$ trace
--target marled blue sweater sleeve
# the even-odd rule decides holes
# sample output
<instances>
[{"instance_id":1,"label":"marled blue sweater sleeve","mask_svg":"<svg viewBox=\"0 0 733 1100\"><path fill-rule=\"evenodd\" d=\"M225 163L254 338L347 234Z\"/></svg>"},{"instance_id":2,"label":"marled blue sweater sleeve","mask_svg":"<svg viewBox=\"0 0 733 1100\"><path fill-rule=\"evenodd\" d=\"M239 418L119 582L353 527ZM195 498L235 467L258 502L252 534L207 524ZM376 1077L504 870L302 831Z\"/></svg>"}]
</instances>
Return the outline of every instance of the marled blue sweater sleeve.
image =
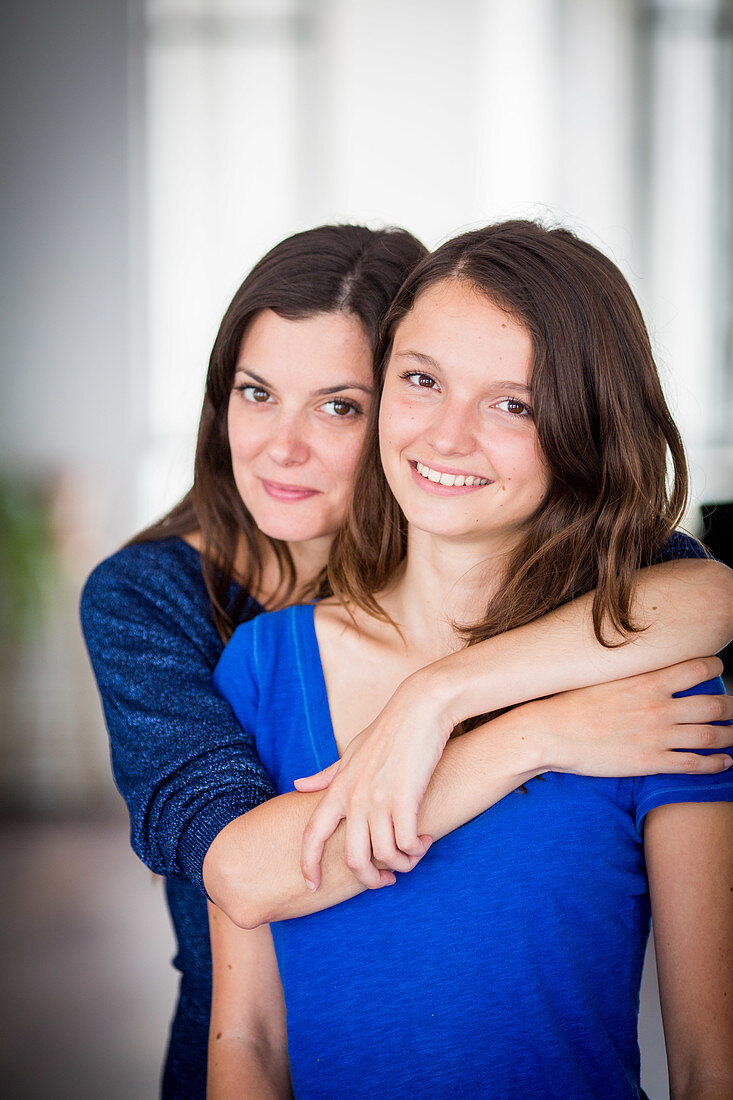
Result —
<instances>
[{"instance_id":1,"label":"marled blue sweater sleeve","mask_svg":"<svg viewBox=\"0 0 733 1100\"><path fill-rule=\"evenodd\" d=\"M127 547L97 567L85 585L81 605L82 626L100 694L109 735L114 778L130 812L132 846L144 863L156 873L188 879L203 891L202 870L204 855L215 836L226 824L274 794L270 779L258 759L250 736L240 728L228 704L213 690L212 674L223 647L211 619L197 557L181 540L167 540Z\"/></svg>"}]
</instances>

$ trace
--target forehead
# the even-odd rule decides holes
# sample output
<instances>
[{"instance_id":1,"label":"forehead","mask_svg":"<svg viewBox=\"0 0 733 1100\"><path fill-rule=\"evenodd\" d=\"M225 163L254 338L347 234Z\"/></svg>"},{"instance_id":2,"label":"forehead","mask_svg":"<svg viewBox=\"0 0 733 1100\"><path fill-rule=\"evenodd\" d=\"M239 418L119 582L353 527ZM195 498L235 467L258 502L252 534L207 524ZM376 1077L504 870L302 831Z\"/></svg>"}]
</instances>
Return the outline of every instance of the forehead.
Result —
<instances>
[{"instance_id":1,"label":"forehead","mask_svg":"<svg viewBox=\"0 0 733 1100\"><path fill-rule=\"evenodd\" d=\"M281 385L286 383L316 389L329 385L351 381L371 386L373 372L371 347L361 322L353 314L323 313L296 320L284 318L269 309L258 311L250 322L241 343L236 365L237 370L250 370L273 384Z\"/></svg>"},{"instance_id":2,"label":"forehead","mask_svg":"<svg viewBox=\"0 0 733 1100\"><path fill-rule=\"evenodd\" d=\"M522 323L499 307L467 281L453 278L430 286L418 295L412 308L397 327L393 346L395 353L413 351L430 356L443 366L470 364L501 367L506 378L506 368L511 367L518 381L527 381L532 361L532 342L529 332Z\"/></svg>"}]
</instances>

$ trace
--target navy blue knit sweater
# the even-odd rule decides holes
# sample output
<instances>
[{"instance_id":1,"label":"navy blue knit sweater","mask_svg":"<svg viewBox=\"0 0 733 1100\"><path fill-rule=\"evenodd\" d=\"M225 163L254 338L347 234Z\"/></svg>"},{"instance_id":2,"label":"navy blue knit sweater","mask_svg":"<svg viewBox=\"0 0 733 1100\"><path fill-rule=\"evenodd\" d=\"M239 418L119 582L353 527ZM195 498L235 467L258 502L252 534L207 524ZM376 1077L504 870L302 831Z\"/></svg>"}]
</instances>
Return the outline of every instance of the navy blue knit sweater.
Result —
<instances>
[{"instance_id":1,"label":"navy blue knit sweater","mask_svg":"<svg viewBox=\"0 0 733 1100\"><path fill-rule=\"evenodd\" d=\"M82 627L100 693L109 732L114 779L130 810L132 848L151 870L166 877L166 893L179 948L173 964L181 971L180 991L163 1080L163 1097L184 1100L205 1097L206 1051L210 1007L211 961L202 867L204 855L217 833L235 818L273 795L273 787L255 752L251 738L243 732L227 704L212 688L212 672L224 647L214 625L197 551L178 537L126 547L99 565L87 581L81 599ZM261 611L260 605L250 598L240 619L244 621Z\"/></svg>"}]
</instances>

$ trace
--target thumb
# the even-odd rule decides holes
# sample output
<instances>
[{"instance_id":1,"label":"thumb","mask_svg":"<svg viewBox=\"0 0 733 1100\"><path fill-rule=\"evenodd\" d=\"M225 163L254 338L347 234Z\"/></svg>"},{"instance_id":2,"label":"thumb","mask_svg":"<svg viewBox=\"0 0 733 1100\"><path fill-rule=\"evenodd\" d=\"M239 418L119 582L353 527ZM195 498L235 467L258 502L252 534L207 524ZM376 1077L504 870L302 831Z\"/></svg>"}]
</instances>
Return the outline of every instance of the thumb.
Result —
<instances>
[{"instance_id":1,"label":"thumb","mask_svg":"<svg viewBox=\"0 0 733 1100\"><path fill-rule=\"evenodd\" d=\"M329 787L339 768L340 762L337 760L330 766L318 772L306 777L300 778L294 780L294 785L297 790L304 793L323 790Z\"/></svg>"}]
</instances>

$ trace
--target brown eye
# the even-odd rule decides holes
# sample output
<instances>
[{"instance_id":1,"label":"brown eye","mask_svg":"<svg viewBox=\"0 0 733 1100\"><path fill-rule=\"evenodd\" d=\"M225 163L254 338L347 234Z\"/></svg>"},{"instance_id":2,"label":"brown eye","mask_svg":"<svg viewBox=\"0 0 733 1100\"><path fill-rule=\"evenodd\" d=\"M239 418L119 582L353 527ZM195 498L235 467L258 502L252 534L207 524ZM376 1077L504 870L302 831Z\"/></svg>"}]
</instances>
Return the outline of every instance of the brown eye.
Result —
<instances>
[{"instance_id":1,"label":"brown eye","mask_svg":"<svg viewBox=\"0 0 733 1100\"><path fill-rule=\"evenodd\" d=\"M531 411L526 404L516 399L506 398L497 403L497 407L502 408L513 415L518 416L527 417L531 415Z\"/></svg>"},{"instance_id":2,"label":"brown eye","mask_svg":"<svg viewBox=\"0 0 733 1100\"><path fill-rule=\"evenodd\" d=\"M234 388L242 393L245 399L250 402L261 403L267 403L271 396L267 390L253 384L244 384Z\"/></svg>"},{"instance_id":3,"label":"brown eye","mask_svg":"<svg viewBox=\"0 0 733 1100\"><path fill-rule=\"evenodd\" d=\"M338 418L346 418L352 415L358 415L361 411L357 406L349 401L337 399L334 399L325 403L322 407L328 414Z\"/></svg>"},{"instance_id":4,"label":"brown eye","mask_svg":"<svg viewBox=\"0 0 733 1100\"><path fill-rule=\"evenodd\" d=\"M416 386L421 388L432 389L436 388L437 384L435 379L426 373L414 371L408 371L400 375L401 379L409 383L410 386Z\"/></svg>"}]
</instances>

